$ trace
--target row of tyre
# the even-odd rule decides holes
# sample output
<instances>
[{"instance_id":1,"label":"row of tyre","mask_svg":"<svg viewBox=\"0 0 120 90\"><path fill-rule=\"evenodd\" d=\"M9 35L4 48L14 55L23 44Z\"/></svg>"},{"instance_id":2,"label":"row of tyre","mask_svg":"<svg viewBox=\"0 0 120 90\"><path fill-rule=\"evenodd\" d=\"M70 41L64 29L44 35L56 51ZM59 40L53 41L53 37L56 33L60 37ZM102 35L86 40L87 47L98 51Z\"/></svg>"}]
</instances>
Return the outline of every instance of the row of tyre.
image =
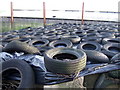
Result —
<instances>
[{"instance_id":1,"label":"row of tyre","mask_svg":"<svg viewBox=\"0 0 120 90\"><path fill-rule=\"evenodd\" d=\"M2 35L1 40L2 44L0 48L2 48L2 52L14 53L15 52L23 52L26 54L38 54L44 57L46 69L50 71L55 73L70 74L78 72L84 69L87 61L87 64L96 63L109 63L113 62L113 63L120 60L119 55L120 57L120 46L119 48L120 42L120 35L119 30L116 24L89 24L88 23L84 25L85 26L81 28L79 24L63 23L59 23L57 24L49 25L44 28L43 27L37 28L33 28L29 27L24 29L11 31L9 32L2 33ZM115 75L110 75L113 76Z\"/></svg>"}]
</instances>

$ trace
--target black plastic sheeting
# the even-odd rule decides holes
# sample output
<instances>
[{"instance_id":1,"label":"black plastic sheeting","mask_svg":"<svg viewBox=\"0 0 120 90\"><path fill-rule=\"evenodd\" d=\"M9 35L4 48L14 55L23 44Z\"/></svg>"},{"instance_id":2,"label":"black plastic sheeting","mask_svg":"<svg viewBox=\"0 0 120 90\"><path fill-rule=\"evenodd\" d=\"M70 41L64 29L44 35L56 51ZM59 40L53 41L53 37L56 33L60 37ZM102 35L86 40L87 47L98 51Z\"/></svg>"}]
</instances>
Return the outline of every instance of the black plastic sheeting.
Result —
<instances>
[{"instance_id":1,"label":"black plastic sheeting","mask_svg":"<svg viewBox=\"0 0 120 90\"><path fill-rule=\"evenodd\" d=\"M15 59L24 60L28 62L32 67L35 73L35 76L36 84L47 85L52 85L61 83L71 81L75 79L76 78L77 78L93 74L102 73L108 72L109 71L116 70L120 69L120 62L119 60L111 63L94 64L87 64L85 68L85 69L78 73L77 74L69 75L55 74L51 72L48 72L45 67L44 62L44 58L43 56L35 55L24 55L24 53L17 53L17 52L13 55L10 54L5 52L1 52L0 55L0 60L1 60L0 62L3 62L13 58Z\"/></svg>"}]
</instances>

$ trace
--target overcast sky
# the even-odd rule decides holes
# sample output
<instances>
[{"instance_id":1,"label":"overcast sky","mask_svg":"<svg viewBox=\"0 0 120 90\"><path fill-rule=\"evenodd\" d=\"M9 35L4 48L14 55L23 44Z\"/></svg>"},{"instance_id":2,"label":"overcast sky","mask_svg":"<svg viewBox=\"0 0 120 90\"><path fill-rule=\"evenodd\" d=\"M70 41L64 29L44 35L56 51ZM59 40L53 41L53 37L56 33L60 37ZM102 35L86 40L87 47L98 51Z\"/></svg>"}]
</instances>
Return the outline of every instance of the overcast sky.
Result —
<instances>
[{"instance_id":1,"label":"overcast sky","mask_svg":"<svg viewBox=\"0 0 120 90\"><path fill-rule=\"evenodd\" d=\"M42 9L42 3L43 1L46 2L46 9L49 10L64 10L68 9L66 10L70 9L75 10L73 9L77 10L81 10L82 4L83 1L84 1L85 5L85 10L100 11L118 11L118 3L120 0L6 0L0 0L0 12L3 11L9 11L10 9L10 2L12 1L14 6L14 9Z\"/></svg>"}]
</instances>

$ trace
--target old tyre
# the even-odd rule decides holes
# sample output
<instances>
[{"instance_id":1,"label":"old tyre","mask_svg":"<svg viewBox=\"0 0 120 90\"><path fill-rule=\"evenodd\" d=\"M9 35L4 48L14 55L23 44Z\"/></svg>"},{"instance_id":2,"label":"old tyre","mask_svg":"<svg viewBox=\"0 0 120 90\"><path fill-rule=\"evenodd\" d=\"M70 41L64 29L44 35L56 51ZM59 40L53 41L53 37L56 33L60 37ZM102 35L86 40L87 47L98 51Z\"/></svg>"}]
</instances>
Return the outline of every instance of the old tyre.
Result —
<instances>
[{"instance_id":1,"label":"old tyre","mask_svg":"<svg viewBox=\"0 0 120 90\"><path fill-rule=\"evenodd\" d=\"M87 41L89 42L83 42L79 44L77 48L85 51L86 50L92 50L101 51L101 47L99 43L91 41Z\"/></svg>"},{"instance_id":2,"label":"old tyre","mask_svg":"<svg viewBox=\"0 0 120 90\"><path fill-rule=\"evenodd\" d=\"M85 52L87 56L87 60L92 62L93 63L106 63L110 62L109 59L106 55L101 52L92 50L86 50Z\"/></svg>"},{"instance_id":3,"label":"old tyre","mask_svg":"<svg viewBox=\"0 0 120 90\"><path fill-rule=\"evenodd\" d=\"M102 39L98 37L85 37L87 38L83 38L82 41L84 42L93 41L98 43L102 43L101 42Z\"/></svg>"},{"instance_id":4,"label":"old tyre","mask_svg":"<svg viewBox=\"0 0 120 90\"><path fill-rule=\"evenodd\" d=\"M105 38L102 40L102 44L113 43L120 43L120 38Z\"/></svg>"},{"instance_id":5,"label":"old tyre","mask_svg":"<svg viewBox=\"0 0 120 90\"><path fill-rule=\"evenodd\" d=\"M66 47L71 48L72 46L72 42L69 40L64 40L66 39L62 40L58 40L52 41L53 42L49 43L49 46L54 48L61 47Z\"/></svg>"},{"instance_id":6,"label":"old tyre","mask_svg":"<svg viewBox=\"0 0 120 90\"><path fill-rule=\"evenodd\" d=\"M117 90L120 86L120 84L119 79L114 79L107 76L109 75L105 74L102 74L98 79L96 82L95 86L95 90L101 90L101 88L104 90L112 88L113 89Z\"/></svg>"},{"instance_id":7,"label":"old tyre","mask_svg":"<svg viewBox=\"0 0 120 90\"><path fill-rule=\"evenodd\" d=\"M48 69L46 70L56 73L67 74L71 74L81 71L84 67L85 69L86 63L86 55L83 51L75 49L69 48L53 48L55 49L51 49L45 52L44 59L45 57L44 61L45 59L45 67Z\"/></svg>"},{"instance_id":8,"label":"old tyre","mask_svg":"<svg viewBox=\"0 0 120 90\"><path fill-rule=\"evenodd\" d=\"M113 62L120 61L120 53L119 53L115 55L111 58L111 62Z\"/></svg>"},{"instance_id":9,"label":"old tyre","mask_svg":"<svg viewBox=\"0 0 120 90\"><path fill-rule=\"evenodd\" d=\"M114 71L110 71L108 74L109 76L113 78L120 79L120 70L116 70Z\"/></svg>"},{"instance_id":10,"label":"old tyre","mask_svg":"<svg viewBox=\"0 0 120 90\"><path fill-rule=\"evenodd\" d=\"M120 53L120 46L119 48L120 44L116 43L111 43L109 44L105 44L103 47L104 50L102 50L103 53L107 55L107 56L111 58L112 57L117 54Z\"/></svg>"},{"instance_id":11,"label":"old tyre","mask_svg":"<svg viewBox=\"0 0 120 90\"><path fill-rule=\"evenodd\" d=\"M2 72L0 72L0 75L2 75L2 82L3 80L2 84L2 88L5 89L5 85L4 87L5 81L9 81L11 83L15 81L18 81L18 85L17 83L16 87L17 85L16 89L14 88L16 90L17 89L34 88L33 87L34 83L35 85L34 73L32 69L29 64L22 60L11 59L11 60L6 61L2 63ZM13 88L8 87L11 89ZM17 80L15 79L18 78ZM8 90L8 88L6 89Z\"/></svg>"},{"instance_id":12,"label":"old tyre","mask_svg":"<svg viewBox=\"0 0 120 90\"><path fill-rule=\"evenodd\" d=\"M17 41L13 41L9 43L8 43L4 49L4 51L12 53L13 52L23 52L29 54L38 54L39 52L40 51L36 48L27 44L28 43Z\"/></svg>"},{"instance_id":13,"label":"old tyre","mask_svg":"<svg viewBox=\"0 0 120 90\"><path fill-rule=\"evenodd\" d=\"M50 42L46 39L35 39L33 40L32 40L28 43L31 45L37 47L44 47L45 46Z\"/></svg>"},{"instance_id":14,"label":"old tyre","mask_svg":"<svg viewBox=\"0 0 120 90\"><path fill-rule=\"evenodd\" d=\"M69 35L65 36L62 36L61 39L67 39L71 41L73 43L79 43L81 39L79 36L75 35Z\"/></svg>"}]
</instances>

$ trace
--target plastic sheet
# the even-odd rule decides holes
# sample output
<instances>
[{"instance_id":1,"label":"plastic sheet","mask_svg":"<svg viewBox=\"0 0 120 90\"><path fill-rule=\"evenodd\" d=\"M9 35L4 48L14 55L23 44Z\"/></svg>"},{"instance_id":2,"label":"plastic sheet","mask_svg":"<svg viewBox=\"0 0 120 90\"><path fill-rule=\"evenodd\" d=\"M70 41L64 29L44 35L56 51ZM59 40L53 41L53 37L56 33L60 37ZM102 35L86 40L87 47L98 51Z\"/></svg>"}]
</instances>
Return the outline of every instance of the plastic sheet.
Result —
<instances>
[{"instance_id":1,"label":"plastic sheet","mask_svg":"<svg viewBox=\"0 0 120 90\"><path fill-rule=\"evenodd\" d=\"M26 61L32 66L35 73L36 82L37 84L50 85L61 83L71 81L75 79L76 78L82 77L88 75L94 74L107 72L109 71L116 70L120 69L120 60L119 60L116 62L111 63L95 64L87 64L84 70L83 70L76 75L77 74L69 75L55 74L51 72L48 72L45 67L44 62L44 58L43 56L28 54L30 55L25 55L22 53L16 53L13 55L10 54L5 52L1 52L0 54L0 58L1 62L7 61L7 60L15 58L15 59L24 60Z\"/></svg>"}]
</instances>

